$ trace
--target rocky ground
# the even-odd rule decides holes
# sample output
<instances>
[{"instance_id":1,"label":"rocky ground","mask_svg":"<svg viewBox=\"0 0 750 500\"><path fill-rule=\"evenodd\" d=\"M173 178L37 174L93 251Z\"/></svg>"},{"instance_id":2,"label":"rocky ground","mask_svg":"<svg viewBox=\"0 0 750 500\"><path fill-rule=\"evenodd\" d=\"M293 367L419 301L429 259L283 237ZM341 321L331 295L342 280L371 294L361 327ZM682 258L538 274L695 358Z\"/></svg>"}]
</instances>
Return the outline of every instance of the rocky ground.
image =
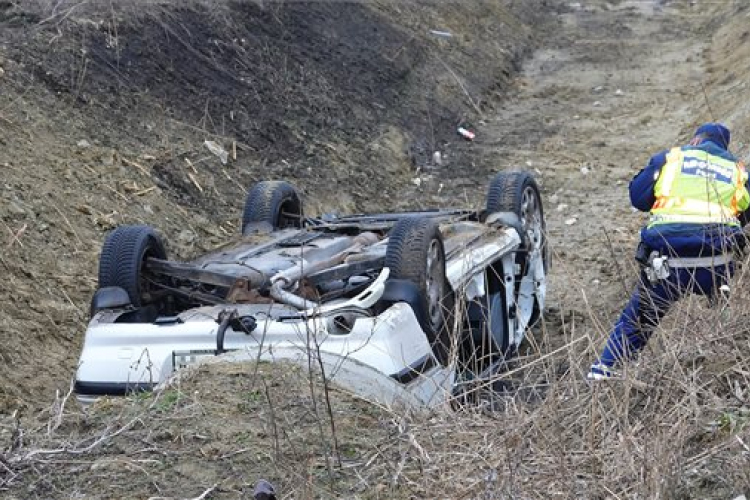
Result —
<instances>
[{"instance_id":1,"label":"rocky ground","mask_svg":"<svg viewBox=\"0 0 750 500\"><path fill-rule=\"evenodd\" d=\"M632 254L644 216L629 209L627 182L655 151L684 142L701 121L722 120L734 130L734 151L746 157L749 130L746 80L750 69L745 23L750 7L740 0L708 5L687 1L592 1L570 2L393 3L275 4L229 3L215 10L195 1L186 7L129 10L130 3L96 12L0 2L0 160L4 173L0 218L5 226L0 317L2 408L11 417L4 421L3 490L17 498L247 498L258 477L272 479L284 497L437 498L730 498L750 491L746 392L747 329L695 301L676 311L644 360L638 384L599 390L580 381L633 283ZM518 395L494 415L401 415L335 393L333 411L322 410L318 382L296 387L289 381L294 372L266 367L211 367L155 398L111 402L85 414L71 401L50 406L57 390L64 394L74 369L103 235L116 224L143 221L161 228L176 256L189 256L235 235L243 191L255 180L283 177L297 182L313 210L372 210L482 203L486 182L495 171L521 168L534 171L542 187L553 260L546 323L524 345ZM203 145L213 139L230 153L225 165ZM468 143L454 133L460 123L471 127L478 136ZM454 34L448 39L428 34L436 27ZM441 151L442 164L432 162L434 151ZM336 185L335 201L325 194Z\"/></svg>"}]
</instances>

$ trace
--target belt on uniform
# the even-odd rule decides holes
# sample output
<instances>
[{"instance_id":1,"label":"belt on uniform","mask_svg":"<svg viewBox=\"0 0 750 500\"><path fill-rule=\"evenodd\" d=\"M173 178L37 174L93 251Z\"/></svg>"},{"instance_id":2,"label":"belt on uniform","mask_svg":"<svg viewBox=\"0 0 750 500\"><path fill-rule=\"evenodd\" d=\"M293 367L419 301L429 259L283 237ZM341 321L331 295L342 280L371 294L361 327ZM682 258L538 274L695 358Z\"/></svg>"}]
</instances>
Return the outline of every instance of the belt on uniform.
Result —
<instances>
[{"instance_id":1,"label":"belt on uniform","mask_svg":"<svg viewBox=\"0 0 750 500\"><path fill-rule=\"evenodd\" d=\"M729 253L723 253L725 254L720 254L702 257L667 257L667 263L670 268L687 268L710 267L728 264L733 261L733 254Z\"/></svg>"}]
</instances>

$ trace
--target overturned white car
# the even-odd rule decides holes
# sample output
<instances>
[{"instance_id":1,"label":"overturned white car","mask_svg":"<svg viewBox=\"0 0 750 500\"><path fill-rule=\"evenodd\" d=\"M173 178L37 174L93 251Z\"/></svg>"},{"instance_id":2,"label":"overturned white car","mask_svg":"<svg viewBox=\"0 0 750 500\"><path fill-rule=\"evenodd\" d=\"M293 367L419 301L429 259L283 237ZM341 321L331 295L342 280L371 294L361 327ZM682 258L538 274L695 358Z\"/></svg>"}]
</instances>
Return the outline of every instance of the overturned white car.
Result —
<instances>
[{"instance_id":1,"label":"overturned white car","mask_svg":"<svg viewBox=\"0 0 750 500\"><path fill-rule=\"evenodd\" d=\"M528 327L539 319L544 305L548 261L543 212L538 188L532 176L524 172L498 173L490 183L484 210L443 210L316 218L304 217L300 197L287 181L261 181L248 193L243 214L241 239L191 262L169 261L159 235L148 226L121 226L109 234L103 246L99 266L99 286L92 300L91 312L74 388L80 400L152 389L189 364L220 355L222 360L291 360L320 368L339 386L384 404L437 405L450 400L464 381L485 379L497 372L522 341Z\"/></svg>"}]
</instances>

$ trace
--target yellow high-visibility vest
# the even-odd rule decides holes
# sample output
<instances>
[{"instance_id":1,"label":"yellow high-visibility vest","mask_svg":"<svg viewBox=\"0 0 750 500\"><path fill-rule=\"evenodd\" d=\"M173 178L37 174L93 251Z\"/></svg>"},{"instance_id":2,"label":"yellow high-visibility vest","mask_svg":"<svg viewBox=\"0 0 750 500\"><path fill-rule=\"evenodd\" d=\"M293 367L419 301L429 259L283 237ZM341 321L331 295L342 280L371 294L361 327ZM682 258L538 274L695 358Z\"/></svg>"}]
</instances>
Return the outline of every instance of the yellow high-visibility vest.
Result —
<instances>
[{"instance_id":1,"label":"yellow high-visibility vest","mask_svg":"<svg viewBox=\"0 0 750 500\"><path fill-rule=\"evenodd\" d=\"M667 155L666 162L659 174L654 191L656 199L651 209L648 227L672 223L724 224L736 226L740 225L737 215L750 207L750 194L745 187L748 176L741 162L735 162L699 149L684 149L678 147L672 149Z\"/></svg>"}]
</instances>

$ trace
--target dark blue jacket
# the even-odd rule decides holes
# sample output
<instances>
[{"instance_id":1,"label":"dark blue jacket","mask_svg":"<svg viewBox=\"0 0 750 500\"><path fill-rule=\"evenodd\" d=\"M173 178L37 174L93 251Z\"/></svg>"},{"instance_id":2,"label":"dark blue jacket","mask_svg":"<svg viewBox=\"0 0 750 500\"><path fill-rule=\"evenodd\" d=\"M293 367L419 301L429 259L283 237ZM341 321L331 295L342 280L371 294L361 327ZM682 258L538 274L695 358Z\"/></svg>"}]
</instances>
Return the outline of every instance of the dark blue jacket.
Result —
<instances>
[{"instance_id":1,"label":"dark blue jacket","mask_svg":"<svg viewBox=\"0 0 750 500\"><path fill-rule=\"evenodd\" d=\"M744 241L742 230L733 226L718 224L694 224L681 223L677 224L663 224L650 228L644 227L641 232L641 240L650 247L659 251L684 257L703 256L726 252ZM668 149L651 157L646 167L633 177L629 186L629 192L632 205L639 210L649 213L655 201L654 189L660 170L665 165ZM720 157L737 162L736 158L727 150L710 141L703 141L699 146L683 146L683 149L699 149ZM747 223L750 213L750 209L739 215L743 226Z\"/></svg>"}]
</instances>

